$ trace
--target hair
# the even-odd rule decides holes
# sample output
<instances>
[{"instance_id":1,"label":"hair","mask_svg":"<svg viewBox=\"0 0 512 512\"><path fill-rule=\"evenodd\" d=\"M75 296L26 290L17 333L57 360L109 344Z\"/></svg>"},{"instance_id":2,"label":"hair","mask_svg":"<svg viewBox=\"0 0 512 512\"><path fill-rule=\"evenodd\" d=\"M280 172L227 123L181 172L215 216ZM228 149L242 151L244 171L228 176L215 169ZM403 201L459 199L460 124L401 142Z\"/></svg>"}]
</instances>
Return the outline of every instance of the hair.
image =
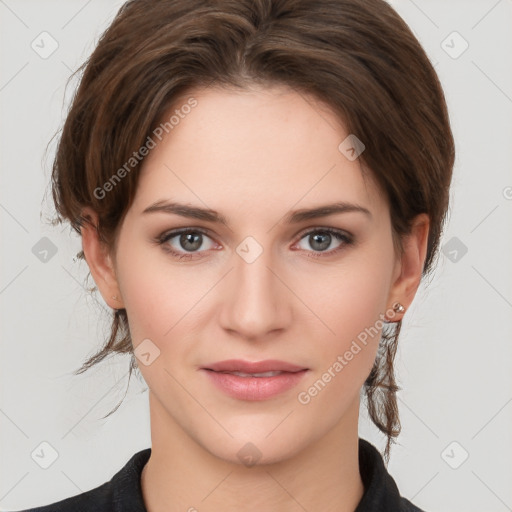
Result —
<instances>
[{"instance_id":1,"label":"hair","mask_svg":"<svg viewBox=\"0 0 512 512\"><path fill-rule=\"evenodd\" d=\"M92 223L90 218L81 214L84 207L90 207L98 214L96 229L100 240L113 252L121 224L134 199L141 163L134 161L130 172L118 173L135 152L144 145L176 100L195 88L208 87L247 88L254 84L265 86L283 85L322 101L366 147L359 159L362 168L367 166L389 203L394 245L400 250L402 237L410 233L413 217L424 212L431 219L422 278L431 273L446 217L455 151L445 99L440 81L423 48L398 13L383 0L130 0L124 4L100 39L94 51L76 72L82 74L59 138L52 170L52 194L57 213L55 224L67 220L79 235L84 222ZM388 464L390 445L401 431L396 394L401 388L396 385L393 365L402 320L383 325L378 354L364 385L369 417L387 439L384 457ZM111 354L131 354L129 373L137 368L125 309L114 310L109 338L99 352L88 358L75 374L82 373ZM110 181L109 193L98 193ZM111 183L117 170L119 180ZM77 256L84 259L83 250Z\"/></svg>"}]
</instances>

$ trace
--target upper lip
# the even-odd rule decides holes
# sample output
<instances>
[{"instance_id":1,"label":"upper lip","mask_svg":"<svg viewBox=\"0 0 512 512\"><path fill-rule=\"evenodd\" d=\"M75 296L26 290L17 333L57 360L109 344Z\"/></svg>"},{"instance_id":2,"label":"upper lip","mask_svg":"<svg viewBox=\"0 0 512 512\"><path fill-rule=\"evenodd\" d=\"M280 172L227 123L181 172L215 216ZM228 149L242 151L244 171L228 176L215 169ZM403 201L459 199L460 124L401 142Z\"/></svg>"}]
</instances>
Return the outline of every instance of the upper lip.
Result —
<instances>
[{"instance_id":1,"label":"upper lip","mask_svg":"<svg viewBox=\"0 0 512 512\"><path fill-rule=\"evenodd\" d=\"M278 360L266 360L254 362L232 359L206 365L201 368L220 372L224 371L231 372L237 371L247 373L261 373L271 371L296 372L306 370L306 368L282 361Z\"/></svg>"}]
</instances>

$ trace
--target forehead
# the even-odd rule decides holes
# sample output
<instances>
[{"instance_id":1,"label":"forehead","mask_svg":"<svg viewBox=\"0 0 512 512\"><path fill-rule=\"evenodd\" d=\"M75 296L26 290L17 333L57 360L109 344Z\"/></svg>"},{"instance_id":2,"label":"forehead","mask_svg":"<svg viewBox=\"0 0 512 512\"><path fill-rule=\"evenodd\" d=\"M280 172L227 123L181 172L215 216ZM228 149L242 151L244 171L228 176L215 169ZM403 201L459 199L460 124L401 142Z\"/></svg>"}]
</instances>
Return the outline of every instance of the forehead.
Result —
<instances>
[{"instance_id":1,"label":"forehead","mask_svg":"<svg viewBox=\"0 0 512 512\"><path fill-rule=\"evenodd\" d=\"M155 137L156 146L143 161L134 207L140 212L152 201L169 198L196 204L200 201L221 211L223 205L239 212L243 210L264 213L273 205L286 209L342 200L355 202L376 209L385 207L381 193L368 171L365 180L359 159L351 161L339 149L339 144L349 136L340 120L328 106L312 97L284 86L274 86L270 88L255 87L247 90L218 88L196 89L178 97L162 120L161 126L168 123L160 141Z\"/></svg>"}]
</instances>

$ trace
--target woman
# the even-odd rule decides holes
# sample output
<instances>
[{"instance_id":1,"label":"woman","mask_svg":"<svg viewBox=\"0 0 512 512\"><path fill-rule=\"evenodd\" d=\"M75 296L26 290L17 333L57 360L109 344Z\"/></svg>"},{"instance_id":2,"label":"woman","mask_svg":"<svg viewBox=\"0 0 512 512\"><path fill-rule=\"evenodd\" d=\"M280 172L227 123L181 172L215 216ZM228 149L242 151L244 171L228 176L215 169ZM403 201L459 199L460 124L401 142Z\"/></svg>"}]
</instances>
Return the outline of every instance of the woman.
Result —
<instances>
[{"instance_id":1,"label":"woman","mask_svg":"<svg viewBox=\"0 0 512 512\"><path fill-rule=\"evenodd\" d=\"M111 335L104 347L84 364L79 374L113 353L132 353L130 372L138 367L149 388L152 447L135 454L112 480L93 490L35 510L230 511L420 511L400 493L375 446L357 436L360 399L365 399L371 419L388 438L384 457L388 462L391 443L400 431L393 363L402 321L422 278L432 270L448 204L455 150L445 100L437 75L416 38L395 11L383 0L215 0L131 0L124 5L87 62L60 139L53 170L53 195L60 221L67 220L82 237L84 256L100 293L114 311Z\"/></svg>"}]
</instances>

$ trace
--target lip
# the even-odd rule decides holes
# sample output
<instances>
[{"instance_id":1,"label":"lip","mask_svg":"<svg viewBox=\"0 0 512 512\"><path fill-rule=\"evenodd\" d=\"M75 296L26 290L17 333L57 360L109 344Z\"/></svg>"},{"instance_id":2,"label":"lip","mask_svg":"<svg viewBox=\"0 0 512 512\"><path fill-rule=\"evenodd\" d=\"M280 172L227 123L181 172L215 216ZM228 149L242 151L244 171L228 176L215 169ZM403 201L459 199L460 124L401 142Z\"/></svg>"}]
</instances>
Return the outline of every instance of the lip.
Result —
<instances>
[{"instance_id":1,"label":"lip","mask_svg":"<svg viewBox=\"0 0 512 512\"><path fill-rule=\"evenodd\" d=\"M257 362L250 362L239 360L228 360L207 365L200 369L215 386L229 396L240 400L257 401L266 400L285 392L294 387L302 380L308 369L282 361L274 360L268 360ZM281 371L279 375L267 377L244 377L222 372L232 372L234 371L249 373L262 373L272 371Z\"/></svg>"},{"instance_id":2,"label":"lip","mask_svg":"<svg viewBox=\"0 0 512 512\"><path fill-rule=\"evenodd\" d=\"M286 362L278 360L266 360L255 362L234 359L204 365L201 369L207 369L219 372L224 371L236 371L248 373L261 373L271 371L296 372L304 370L307 370L307 368L299 366Z\"/></svg>"},{"instance_id":3,"label":"lip","mask_svg":"<svg viewBox=\"0 0 512 512\"><path fill-rule=\"evenodd\" d=\"M298 385L308 370L304 370L293 372L284 372L276 376L268 377L242 377L228 373L224 373L206 369L201 369L215 386L227 395L240 400L255 401L266 400L283 393Z\"/></svg>"}]
</instances>

